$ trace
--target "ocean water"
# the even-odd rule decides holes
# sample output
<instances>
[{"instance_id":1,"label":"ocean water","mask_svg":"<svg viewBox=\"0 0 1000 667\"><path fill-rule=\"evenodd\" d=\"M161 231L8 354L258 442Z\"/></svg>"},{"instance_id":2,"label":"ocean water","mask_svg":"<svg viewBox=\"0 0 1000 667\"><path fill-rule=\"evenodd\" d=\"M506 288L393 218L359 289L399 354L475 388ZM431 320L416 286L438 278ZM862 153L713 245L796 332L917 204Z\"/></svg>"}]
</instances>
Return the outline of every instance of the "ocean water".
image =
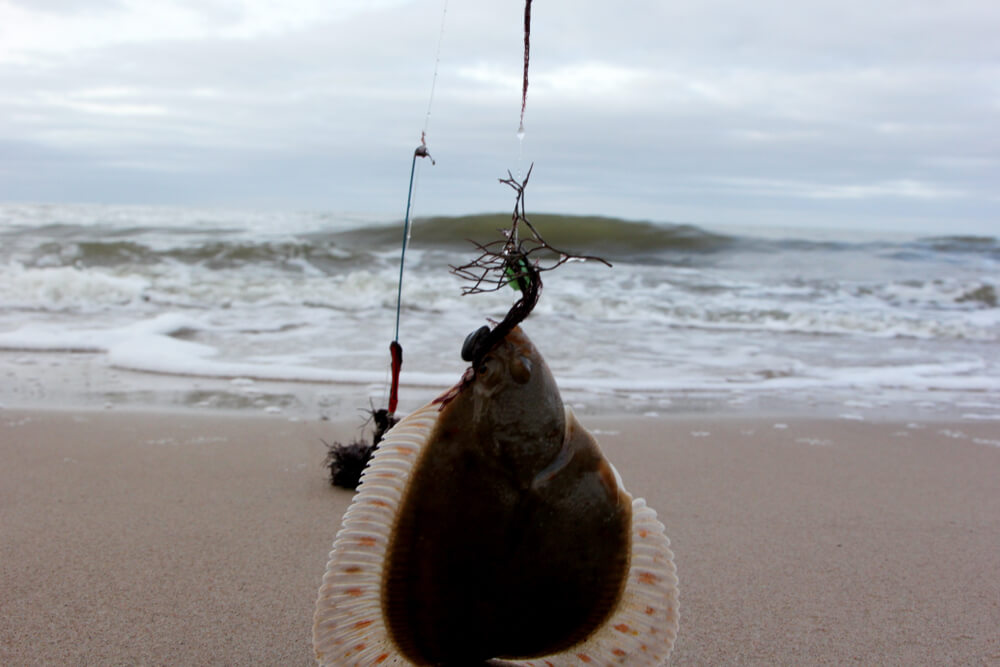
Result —
<instances>
[{"instance_id":1,"label":"ocean water","mask_svg":"<svg viewBox=\"0 0 1000 667\"><path fill-rule=\"evenodd\" d=\"M1000 241L994 237L934 236L802 230L714 229L611 219L528 214L550 243L572 253L600 255L614 264L572 263L545 275L541 301L523 326L546 357L567 399L579 412L649 414L807 411L853 419L896 417L1000 418ZM0 205L0 405L18 406L195 407L201 409L270 411L296 417L349 416L386 402L390 342L393 337L402 222L323 213L108 206ZM416 220L405 263L399 339L404 349L400 410L411 410L458 380L465 367L459 354L465 336L491 318L500 319L517 296L512 290L468 297L449 268L475 256L471 242L496 240L509 215Z\"/></svg>"}]
</instances>

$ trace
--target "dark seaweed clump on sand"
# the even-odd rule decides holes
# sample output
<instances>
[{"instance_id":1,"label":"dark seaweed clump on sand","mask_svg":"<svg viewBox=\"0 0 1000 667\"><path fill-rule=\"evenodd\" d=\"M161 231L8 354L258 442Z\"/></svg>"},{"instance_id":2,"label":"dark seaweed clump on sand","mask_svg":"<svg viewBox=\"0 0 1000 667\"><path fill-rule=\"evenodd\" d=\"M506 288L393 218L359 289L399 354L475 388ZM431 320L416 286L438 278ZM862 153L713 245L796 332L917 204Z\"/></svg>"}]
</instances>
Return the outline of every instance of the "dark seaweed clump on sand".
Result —
<instances>
[{"instance_id":1,"label":"dark seaweed clump on sand","mask_svg":"<svg viewBox=\"0 0 1000 667\"><path fill-rule=\"evenodd\" d=\"M360 439L346 444L336 442L332 444L326 443L328 450L324 465L329 471L331 485L353 490L359 485L361 475L371 459L375 450L387 431L399 421L395 416L389 415L386 409L371 411L371 420L376 425L370 444Z\"/></svg>"}]
</instances>

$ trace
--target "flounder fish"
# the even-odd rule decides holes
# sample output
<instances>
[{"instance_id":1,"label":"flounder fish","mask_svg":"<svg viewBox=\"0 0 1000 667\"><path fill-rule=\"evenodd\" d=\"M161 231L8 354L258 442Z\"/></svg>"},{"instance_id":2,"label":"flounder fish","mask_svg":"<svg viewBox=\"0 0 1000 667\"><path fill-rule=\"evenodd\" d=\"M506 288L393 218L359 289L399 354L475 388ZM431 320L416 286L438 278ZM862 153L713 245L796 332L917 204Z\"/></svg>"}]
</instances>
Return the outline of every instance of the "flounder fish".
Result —
<instances>
[{"instance_id":1,"label":"flounder fish","mask_svg":"<svg viewBox=\"0 0 1000 667\"><path fill-rule=\"evenodd\" d=\"M677 578L668 540L655 512L641 499L632 499L593 437L564 406L549 368L522 330L516 327L473 365L454 388L397 423L379 445L338 532L318 596L312 637L318 663L330 665L660 665L668 659L678 628Z\"/></svg>"}]
</instances>

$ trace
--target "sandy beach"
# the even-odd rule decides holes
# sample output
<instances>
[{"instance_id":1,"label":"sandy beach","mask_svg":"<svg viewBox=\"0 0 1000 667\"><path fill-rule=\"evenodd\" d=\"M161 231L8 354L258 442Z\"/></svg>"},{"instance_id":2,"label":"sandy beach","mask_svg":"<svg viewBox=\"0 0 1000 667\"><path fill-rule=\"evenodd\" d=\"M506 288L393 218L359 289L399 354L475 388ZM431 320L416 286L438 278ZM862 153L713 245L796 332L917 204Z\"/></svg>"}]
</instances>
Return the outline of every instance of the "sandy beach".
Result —
<instances>
[{"instance_id":1,"label":"sandy beach","mask_svg":"<svg viewBox=\"0 0 1000 667\"><path fill-rule=\"evenodd\" d=\"M681 586L681 628L671 665L1000 664L1000 424L988 421L907 423L794 418L630 417L585 417L632 492L658 510L673 544ZM0 416L0 663L7 665L312 665L310 636L313 605L332 540L352 493L329 487L321 467L325 441L354 437L356 422L293 421L272 417L109 411L84 412L3 410Z\"/></svg>"}]
</instances>

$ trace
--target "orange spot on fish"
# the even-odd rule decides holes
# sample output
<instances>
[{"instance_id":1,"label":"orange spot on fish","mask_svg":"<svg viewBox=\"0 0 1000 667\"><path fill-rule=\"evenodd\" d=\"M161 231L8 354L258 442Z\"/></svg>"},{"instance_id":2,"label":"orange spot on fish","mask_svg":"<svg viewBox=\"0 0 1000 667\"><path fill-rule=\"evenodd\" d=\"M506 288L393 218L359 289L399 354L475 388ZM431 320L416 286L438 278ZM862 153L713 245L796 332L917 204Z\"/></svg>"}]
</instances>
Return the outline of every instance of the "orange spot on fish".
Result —
<instances>
[{"instance_id":1,"label":"orange spot on fish","mask_svg":"<svg viewBox=\"0 0 1000 667\"><path fill-rule=\"evenodd\" d=\"M362 569L359 565L351 565L343 568L343 572L353 574L361 571Z\"/></svg>"},{"instance_id":2,"label":"orange spot on fish","mask_svg":"<svg viewBox=\"0 0 1000 667\"><path fill-rule=\"evenodd\" d=\"M592 662L591 658L585 654L578 654L579 659L583 662L588 663Z\"/></svg>"},{"instance_id":3,"label":"orange spot on fish","mask_svg":"<svg viewBox=\"0 0 1000 667\"><path fill-rule=\"evenodd\" d=\"M641 529L638 534L640 538L646 538L649 534L647 530L643 529Z\"/></svg>"},{"instance_id":4,"label":"orange spot on fish","mask_svg":"<svg viewBox=\"0 0 1000 667\"><path fill-rule=\"evenodd\" d=\"M355 650L360 652L366 648L366 644L362 643L358 643L354 648Z\"/></svg>"},{"instance_id":5,"label":"orange spot on fish","mask_svg":"<svg viewBox=\"0 0 1000 667\"><path fill-rule=\"evenodd\" d=\"M371 504L379 507L390 508L391 506L390 504L384 501L376 499L372 499L368 502Z\"/></svg>"},{"instance_id":6,"label":"orange spot on fish","mask_svg":"<svg viewBox=\"0 0 1000 667\"><path fill-rule=\"evenodd\" d=\"M657 610L653 607L651 606L647 606L644 612L648 615L655 615Z\"/></svg>"},{"instance_id":7,"label":"orange spot on fish","mask_svg":"<svg viewBox=\"0 0 1000 667\"><path fill-rule=\"evenodd\" d=\"M612 653L617 656L622 657L623 657L627 655L626 651L622 650L624 649L617 648L612 651Z\"/></svg>"},{"instance_id":8,"label":"orange spot on fish","mask_svg":"<svg viewBox=\"0 0 1000 667\"><path fill-rule=\"evenodd\" d=\"M634 635L638 634L638 632L625 623L621 623L612 627L618 631L626 634L630 634Z\"/></svg>"},{"instance_id":9,"label":"orange spot on fish","mask_svg":"<svg viewBox=\"0 0 1000 667\"><path fill-rule=\"evenodd\" d=\"M354 624L354 629L361 629L367 627L373 623L373 620L365 620L363 621L359 621Z\"/></svg>"},{"instance_id":10,"label":"orange spot on fish","mask_svg":"<svg viewBox=\"0 0 1000 667\"><path fill-rule=\"evenodd\" d=\"M367 536L362 537L358 538L358 543L362 546L375 546L377 540L373 537Z\"/></svg>"},{"instance_id":11,"label":"orange spot on fish","mask_svg":"<svg viewBox=\"0 0 1000 667\"><path fill-rule=\"evenodd\" d=\"M348 596L357 597L362 595L363 593L361 588L352 588L345 591Z\"/></svg>"},{"instance_id":12,"label":"orange spot on fish","mask_svg":"<svg viewBox=\"0 0 1000 667\"><path fill-rule=\"evenodd\" d=\"M383 653L375 660L374 664L379 664L383 662L388 659L389 655L388 653Z\"/></svg>"},{"instance_id":13,"label":"orange spot on fish","mask_svg":"<svg viewBox=\"0 0 1000 667\"><path fill-rule=\"evenodd\" d=\"M659 581L660 578L656 575L652 573L646 572L641 572L638 577L640 582L646 584L654 584Z\"/></svg>"}]
</instances>

